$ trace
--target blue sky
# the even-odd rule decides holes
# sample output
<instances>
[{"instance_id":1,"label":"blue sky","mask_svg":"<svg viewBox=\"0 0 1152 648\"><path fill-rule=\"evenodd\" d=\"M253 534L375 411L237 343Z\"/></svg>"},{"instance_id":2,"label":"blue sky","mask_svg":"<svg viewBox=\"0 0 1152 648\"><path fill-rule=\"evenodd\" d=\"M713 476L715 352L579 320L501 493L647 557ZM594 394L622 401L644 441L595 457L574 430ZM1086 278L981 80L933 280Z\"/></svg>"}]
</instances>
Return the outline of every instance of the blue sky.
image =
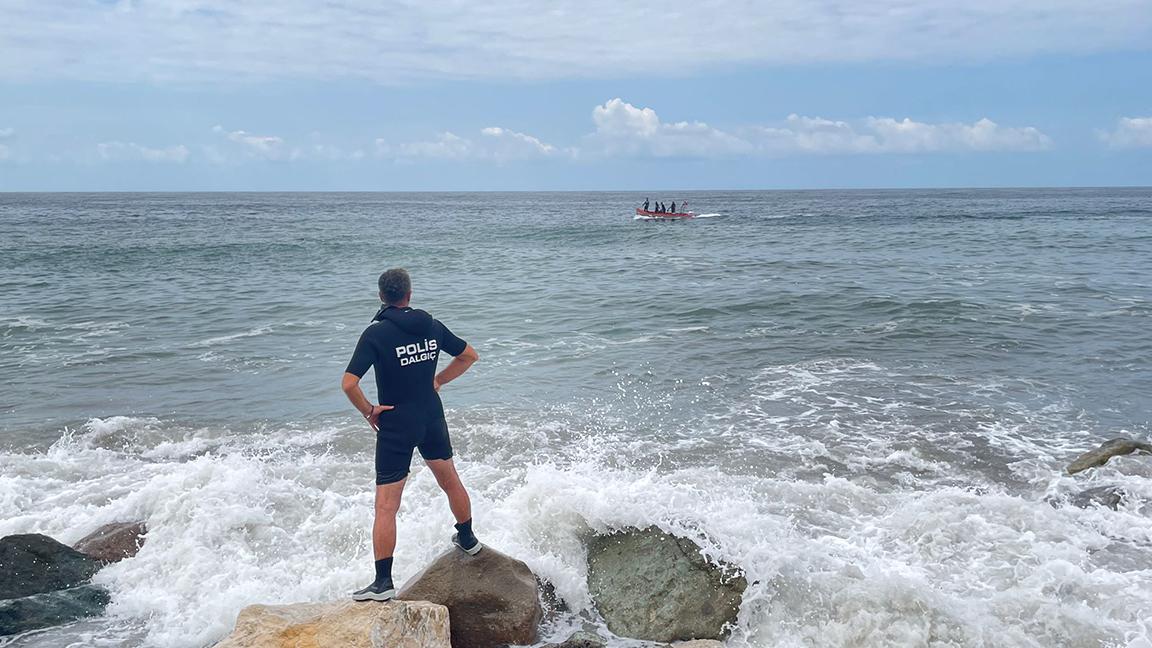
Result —
<instances>
[{"instance_id":1,"label":"blue sky","mask_svg":"<svg viewBox=\"0 0 1152 648\"><path fill-rule=\"evenodd\" d=\"M0 1L0 190L493 190L1152 185L1152 0L969 0L963 3L938 0L710 0L649 2L493 0L487 3L366 0L251 2L243 0Z\"/></svg>"}]
</instances>

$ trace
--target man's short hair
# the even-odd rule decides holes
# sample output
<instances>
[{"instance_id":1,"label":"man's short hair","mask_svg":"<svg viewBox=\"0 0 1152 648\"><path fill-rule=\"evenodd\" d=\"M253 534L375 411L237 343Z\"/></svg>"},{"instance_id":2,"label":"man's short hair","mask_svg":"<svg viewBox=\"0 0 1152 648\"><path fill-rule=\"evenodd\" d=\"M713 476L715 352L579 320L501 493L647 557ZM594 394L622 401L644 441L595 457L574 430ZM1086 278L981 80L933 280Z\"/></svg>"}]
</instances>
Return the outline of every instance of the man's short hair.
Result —
<instances>
[{"instance_id":1,"label":"man's short hair","mask_svg":"<svg viewBox=\"0 0 1152 648\"><path fill-rule=\"evenodd\" d=\"M381 274L378 280L379 291L385 303L390 305L403 301L411 291L411 280L407 271L401 267L387 270Z\"/></svg>"}]
</instances>

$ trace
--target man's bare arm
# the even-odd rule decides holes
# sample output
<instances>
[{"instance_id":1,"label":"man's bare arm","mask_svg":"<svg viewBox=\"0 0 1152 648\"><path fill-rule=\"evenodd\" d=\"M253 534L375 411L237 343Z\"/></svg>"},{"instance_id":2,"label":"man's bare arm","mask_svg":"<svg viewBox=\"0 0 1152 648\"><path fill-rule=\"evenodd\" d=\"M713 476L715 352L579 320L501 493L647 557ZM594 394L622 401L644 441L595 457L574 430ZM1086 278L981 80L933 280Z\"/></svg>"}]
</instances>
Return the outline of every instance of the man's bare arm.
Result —
<instances>
[{"instance_id":1,"label":"man's bare arm","mask_svg":"<svg viewBox=\"0 0 1152 648\"><path fill-rule=\"evenodd\" d=\"M467 344L465 350L453 359L445 369L436 376L434 385L437 390L443 385L457 378L467 371L479 358L479 356L475 349L469 344Z\"/></svg>"},{"instance_id":2,"label":"man's bare arm","mask_svg":"<svg viewBox=\"0 0 1152 648\"><path fill-rule=\"evenodd\" d=\"M360 378L354 374L345 372L342 379L342 389L348 398L374 430L378 430L378 417L381 412L393 409L391 405L374 405L367 399L359 385Z\"/></svg>"}]
</instances>

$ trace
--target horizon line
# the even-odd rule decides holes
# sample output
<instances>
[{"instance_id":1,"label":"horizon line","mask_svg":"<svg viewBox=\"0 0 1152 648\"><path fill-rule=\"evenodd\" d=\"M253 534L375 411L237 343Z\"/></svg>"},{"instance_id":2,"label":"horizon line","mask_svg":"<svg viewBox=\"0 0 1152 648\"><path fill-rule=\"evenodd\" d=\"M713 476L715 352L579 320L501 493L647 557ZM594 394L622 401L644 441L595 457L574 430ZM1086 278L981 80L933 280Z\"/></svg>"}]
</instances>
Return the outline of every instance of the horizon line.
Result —
<instances>
[{"instance_id":1,"label":"horizon line","mask_svg":"<svg viewBox=\"0 0 1152 648\"><path fill-rule=\"evenodd\" d=\"M124 189L64 190L0 189L0 195L9 194L219 194L242 193L283 193L302 194L337 193L394 194L405 193L472 194L481 193L584 193L695 193L708 192L725 193L748 192L809 192L832 191L903 191L1046 190L1152 189L1152 185L1122 185L1071 185L933 186L911 187L888 186L866 187L820 187L768 188L618 189L150 189L146 190Z\"/></svg>"}]
</instances>

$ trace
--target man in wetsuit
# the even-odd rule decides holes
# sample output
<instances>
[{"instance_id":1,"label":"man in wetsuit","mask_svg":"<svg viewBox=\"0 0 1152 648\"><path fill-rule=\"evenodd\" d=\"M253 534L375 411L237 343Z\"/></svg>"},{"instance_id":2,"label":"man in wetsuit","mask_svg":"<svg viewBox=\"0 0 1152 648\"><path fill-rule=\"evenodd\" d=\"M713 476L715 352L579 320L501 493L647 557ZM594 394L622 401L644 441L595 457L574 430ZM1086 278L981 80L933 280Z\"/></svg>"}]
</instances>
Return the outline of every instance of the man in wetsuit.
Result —
<instances>
[{"instance_id":1,"label":"man in wetsuit","mask_svg":"<svg viewBox=\"0 0 1152 648\"><path fill-rule=\"evenodd\" d=\"M391 576L392 558L396 542L396 517L414 449L418 449L449 501L450 508L457 522L451 542L471 556L483 549L472 530L470 499L454 467L452 449L438 389L463 374L479 358L475 350L427 312L410 308L411 280L404 269L389 269L379 277L379 297L384 304L360 338L341 382L344 393L376 432L375 467L376 473L375 518L372 532L376 575L375 582L351 596L358 601L387 601L396 595ZM379 404L371 404L358 383L371 366L374 370ZM442 372L435 373L441 350L455 357Z\"/></svg>"}]
</instances>

